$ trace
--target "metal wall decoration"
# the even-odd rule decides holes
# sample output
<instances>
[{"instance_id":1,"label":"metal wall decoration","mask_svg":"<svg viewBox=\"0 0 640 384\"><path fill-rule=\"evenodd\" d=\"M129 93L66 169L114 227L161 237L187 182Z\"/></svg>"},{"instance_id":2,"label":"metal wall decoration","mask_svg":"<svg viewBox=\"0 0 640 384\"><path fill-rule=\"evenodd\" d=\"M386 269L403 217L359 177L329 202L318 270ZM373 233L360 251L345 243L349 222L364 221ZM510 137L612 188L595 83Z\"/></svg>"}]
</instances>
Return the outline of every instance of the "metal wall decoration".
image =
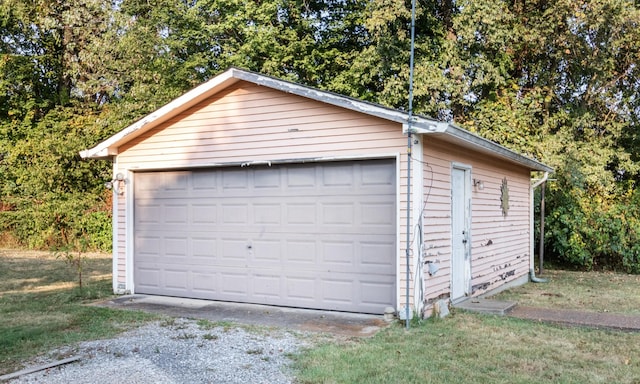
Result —
<instances>
[{"instance_id":1,"label":"metal wall decoration","mask_svg":"<svg viewBox=\"0 0 640 384\"><path fill-rule=\"evenodd\" d=\"M501 202L502 214L506 217L508 213L509 207L509 191L508 186L507 179L506 177L502 179L501 192Z\"/></svg>"}]
</instances>

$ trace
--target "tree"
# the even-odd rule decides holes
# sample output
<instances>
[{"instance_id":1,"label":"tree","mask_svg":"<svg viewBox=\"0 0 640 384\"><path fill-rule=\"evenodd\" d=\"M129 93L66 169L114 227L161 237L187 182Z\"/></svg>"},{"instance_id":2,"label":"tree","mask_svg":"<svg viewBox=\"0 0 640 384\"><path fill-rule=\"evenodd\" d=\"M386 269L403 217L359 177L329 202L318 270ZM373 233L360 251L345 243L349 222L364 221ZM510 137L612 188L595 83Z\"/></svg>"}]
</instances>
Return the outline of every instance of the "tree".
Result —
<instances>
[{"instance_id":1,"label":"tree","mask_svg":"<svg viewBox=\"0 0 640 384\"><path fill-rule=\"evenodd\" d=\"M108 243L109 199L100 185L110 177L108 163L81 161L76 154L229 67L236 66L402 109L408 106L410 0L273 0L263 1L225 0L35 0L31 2L0 0L0 232L10 232L25 244L36 247L70 244L85 235L88 227L97 234L93 247L103 247ZM638 212L640 169L639 103L640 5L630 0L527 0L419 0L416 19L414 112L449 121L556 167L555 183L550 184L547 207L547 252L558 260L587 268L605 265L640 273L640 246L636 246L640 225Z\"/></svg>"},{"instance_id":2,"label":"tree","mask_svg":"<svg viewBox=\"0 0 640 384\"><path fill-rule=\"evenodd\" d=\"M547 246L556 260L590 268L601 265L638 272L639 253L635 243L638 231L638 217L630 206L638 192L634 183L639 174L633 147L629 145L637 135L639 71L637 65L640 49L639 21L640 15L637 5L629 1L594 0L581 2L568 1L460 2L454 18L457 51L454 55L464 69L460 78L463 92L451 101L452 118L465 127L522 152L535 156L555 167L557 182L551 184L548 207L549 211Z\"/></svg>"},{"instance_id":3,"label":"tree","mask_svg":"<svg viewBox=\"0 0 640 384\"><path fill-rule=\"evenodd\" d=\"M0 5L0 31L2 35L0 77L2 106L0 110L0 199L4 208L0 215L0 228L11 233L25 244L36 247L52 246L68 242L80 230L80 221L92 229L108 227L108 212L104 207L104 194L95 187L95 177L103 178L108 168L103 164L88 164L79 161L78 151L90 143L92 135L86 135L96 127L89 118L96 115L91 105L81 103L93 97L82 94L76 84L90 68L83 62L83 54L104 26L108 16L100 1L65 2L44 0L28 3L11 0L4 0ZM104 237L98 236L99 242L95 247L105 246Z\"/></svg>"}]
</instances>

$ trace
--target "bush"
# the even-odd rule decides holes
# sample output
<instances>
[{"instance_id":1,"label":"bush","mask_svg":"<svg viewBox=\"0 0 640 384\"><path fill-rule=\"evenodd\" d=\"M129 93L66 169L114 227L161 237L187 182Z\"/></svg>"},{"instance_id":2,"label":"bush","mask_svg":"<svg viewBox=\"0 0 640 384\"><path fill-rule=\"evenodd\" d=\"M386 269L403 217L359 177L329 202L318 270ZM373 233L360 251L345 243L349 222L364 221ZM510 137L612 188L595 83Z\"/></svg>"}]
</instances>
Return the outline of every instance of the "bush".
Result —
<instances>
[{"instance_id":1,"label":"bush","mask_svg":"<svg viewBox=\"0 0 640 384\"><path fill-rule=\"evenodd\" d=\"M607 201L595 195L585 196L580 191L557 189L550 194L551 202L548 206L552 207L547 217L545 239L547 251L550 258L573 267L586 270L599 269L610 269L630 273L640 273L640 211L637 204L638 196L614 199Z\"/></svg>"},{"instance_id":2,"label":"bush","mask_svg":"<svg viewBox=\"0 0 640 384\"><path fill-rule=\"evenodd\" d=\"M9 234L18 241L21 246L36 249L57 249L66 248L75 249L77 244L82 243L85 250L96 250L109 251L111 247L111 212L104 202L96 201L82 194L61 195L47 194L44 199L14 199L15 208L12 210L0 212L0 231Z\"/></svg>"}]
</instances>

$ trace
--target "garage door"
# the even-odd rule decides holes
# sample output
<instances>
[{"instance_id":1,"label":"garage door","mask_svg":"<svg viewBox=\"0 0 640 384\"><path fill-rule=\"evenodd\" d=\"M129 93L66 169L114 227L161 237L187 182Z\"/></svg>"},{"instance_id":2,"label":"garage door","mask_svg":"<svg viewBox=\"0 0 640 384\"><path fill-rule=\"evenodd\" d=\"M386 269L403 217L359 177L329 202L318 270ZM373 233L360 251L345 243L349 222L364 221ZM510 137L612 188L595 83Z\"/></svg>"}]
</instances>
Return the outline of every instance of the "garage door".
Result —
<instances>
[{"instance_id":1,"label":"garage door","mask_svg":"<svg viewBox=\"0 0 640 384\"><path fill-rule=\"evenodd\" d=\"M135 173L134 232L135 236L134 275L135 292L140 293L368 313L382 313L386 306L395 306L396 256L396 169L394 159L291 165L242 167L162 172Z\"/></svg>"}]
</instances>

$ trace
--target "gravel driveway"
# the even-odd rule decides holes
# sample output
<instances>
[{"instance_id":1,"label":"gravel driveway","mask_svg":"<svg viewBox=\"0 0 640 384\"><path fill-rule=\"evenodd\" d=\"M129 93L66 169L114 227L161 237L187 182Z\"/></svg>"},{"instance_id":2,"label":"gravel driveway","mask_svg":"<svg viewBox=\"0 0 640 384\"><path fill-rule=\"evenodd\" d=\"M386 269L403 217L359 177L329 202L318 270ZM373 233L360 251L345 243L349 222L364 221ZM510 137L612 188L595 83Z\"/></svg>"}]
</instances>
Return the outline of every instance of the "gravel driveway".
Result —
<instances>
[{"instance_id":1,"label":"gravel driveway","mask_svg":"<svg viewBox=\"0 0 640 384\"><path fill-rule=\"evenodd\" d=\"M309 338L302 333L275 329L247 331L240 327L213 327L205 323L184 319L171 319L150 324L125 333L114 339L84 342L74 349L53 351L51 355L79 355L83 357L80 361L23 376L10 383L210 383L290 383L294 380L289 368L291 361L288 356L309 344Z\"/></svg>"}]
</instances>

